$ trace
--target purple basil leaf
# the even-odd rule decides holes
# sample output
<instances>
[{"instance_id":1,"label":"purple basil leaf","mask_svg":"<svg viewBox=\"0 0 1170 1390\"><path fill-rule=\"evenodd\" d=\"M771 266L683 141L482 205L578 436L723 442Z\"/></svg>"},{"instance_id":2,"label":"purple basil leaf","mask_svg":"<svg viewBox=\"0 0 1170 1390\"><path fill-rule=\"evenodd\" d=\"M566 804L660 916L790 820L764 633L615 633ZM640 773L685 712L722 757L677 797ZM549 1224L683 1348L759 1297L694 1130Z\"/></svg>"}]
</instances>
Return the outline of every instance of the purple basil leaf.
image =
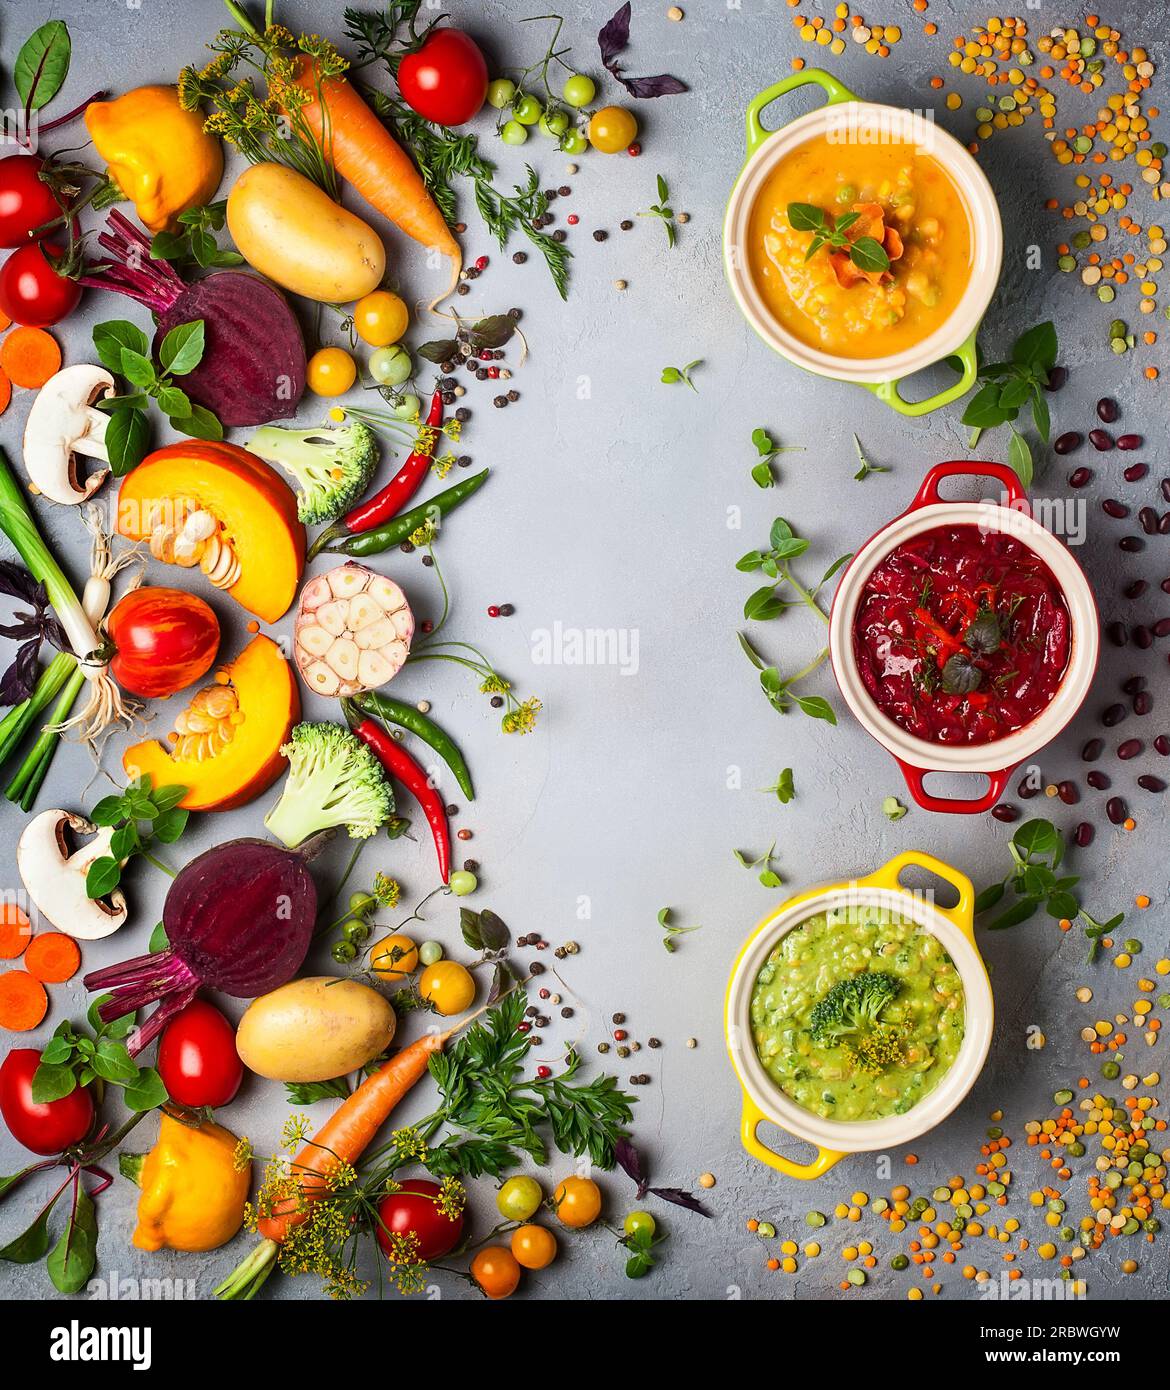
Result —
<instances>
[{"instance_id":1,"label":"purple basil leaf","mask_svg":"<svg viewBox=\"0 0 1170 1390\"><path fill-rule=\"evenodd\" d=\"M615 1145L615 1160L623 1170L637 1185L637 1197L641 1200L647 1189L648 1179L644 1172L640 1155L628 1139L619 1139Z\"/></svg>"},{"instance_id":2,"label":"purple basil leaf","mask_svg":"<svg viewBox=\"0 0 1170 1390\"><path fill-rule=\"evenodd\" d=\"M43 639L62 652L72 652L72 647L62 625L55 617L47 616L43 619L42 628Z\"/></svg>"},{"instance_id":3,"label":"purple basil leaf","mask_svg":"<svg viewBox=\"0 0 1170 1390\"><path fill-rule=\"evenodd\" d=\"M32 695L38 677L38 666L37 659L40 643L39 637L20 646L12 663L0 678L0 705L12 707Z\"/></svg>"},{"instance_id":4,"label":"purple basil leaf","mask_svg":"<svg viewBox=\"0 0 1170 1390\"><path fill-rule=\"evenodd\" d=\"M48 596L43 583L36 581L28 570L13 561L0 561L0 592L24 601L39 609L46 607L48 603Z\"/></svg>"},{"instance_id":5,"label":"purple basil leaf","mask_svg":"<svg viewBox=\"0 0 1170 1390\"><path fill-rule=\"evenodd\" d=\"M625 49L628 44L631 14L631 4L627 0L602 29L598 36L599 47L603 63L607 68L612 70L611 65L618 55Z\"/></svg>"},{"instance_id":6,"label":"purple basil leaf","mask_svg":"<svg viewBox=\"0 0 1170 1390\"><path fill-rule=\"evenodd\" d=\"M675 77L665 74L655 76L629 79L625 78L618 72L611 69L613 76L633 97L641 99L655 98L666 95L685 93L688 89L685 84Z\"/></svg>"},{"instance_id":7,"label":"purple basil leaf","mask_svg":"<svg viewBox=\"0 0 1170 1390\"><path fill-rule=\"evenodd\" d=\"M699 1200L690 1193L680 1188L663 1188L653 1187L648 1189L650 1193L666 1201L706 1217L710 1217L711 1213L704 1208Z\"/></svg>"},{"instance_id":8,"label":"purple basil leaf","mask_svg":"<svg viewBox=\"0 0 1170 1390\"><path fill-rule=\"evenodd\" d=\"M16 640L40 636L41 629L32 614L16 614L14 623L8 624L0 624L0 636Z\"/></svg>"}]
</instances>

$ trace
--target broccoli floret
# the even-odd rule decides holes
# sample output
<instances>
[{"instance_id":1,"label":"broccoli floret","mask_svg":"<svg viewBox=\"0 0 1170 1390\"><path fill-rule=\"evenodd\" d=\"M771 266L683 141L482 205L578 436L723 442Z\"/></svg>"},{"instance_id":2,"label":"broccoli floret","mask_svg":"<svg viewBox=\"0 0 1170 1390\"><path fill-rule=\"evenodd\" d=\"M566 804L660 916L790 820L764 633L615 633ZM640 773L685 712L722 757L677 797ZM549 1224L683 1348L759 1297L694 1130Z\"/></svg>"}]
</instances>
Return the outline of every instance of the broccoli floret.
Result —
<instances>
[{"instance_id":1,"label":"broccoli floret","mask_svg":"<svg viewBox=\"0 0 1170 1390\"><path fill-rule=\"evenodd\" d=\"M814 1007L810 1017L810 1033L815 1042L835 1045L852 1036L869 1031L877 1025L882 1012L898 992L901 984L895 977L883 972L863 972L836 983Z\"/></svg>"},{"instance_id":2,"label":"broccoli floret","mask_svg":"<svg viewBox=\"0 0 1170 1390\"><path fill-rule=\"evenodd\" d=\"M290 742L280 749L289 761L289 770L281 797L265 819L265 826L286 845L294 848L319 831L344 825L353 839L372 837L394 812L393 792L376 757L356 736L334 724L302 722L293 729Z\"/></svg>"},{"instance_id":3,"label":"broccoli floret","mask_svg":"<svg viewBox=\"0 0 1170 1390\"><path fill-rule=\"evenodd\" d=\"M308 525L330 521L348 511L367 491L378 461L377 441L373 431L363 422L352 422L342 427L292 430L274 426L263 427L248 441L247 450L268 461L276 463L295 480L299 488L297 499L299 518Z\"/></svg>"}]
</instances>

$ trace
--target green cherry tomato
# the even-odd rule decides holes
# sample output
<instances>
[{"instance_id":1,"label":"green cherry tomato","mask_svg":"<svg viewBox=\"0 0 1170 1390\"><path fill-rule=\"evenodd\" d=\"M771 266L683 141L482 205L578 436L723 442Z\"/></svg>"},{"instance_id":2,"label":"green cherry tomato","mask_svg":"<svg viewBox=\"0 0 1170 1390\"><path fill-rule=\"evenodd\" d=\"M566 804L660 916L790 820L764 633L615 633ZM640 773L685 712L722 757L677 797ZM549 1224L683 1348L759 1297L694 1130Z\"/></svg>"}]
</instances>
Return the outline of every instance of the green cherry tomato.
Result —
<instances>
[{"instance_id":1,"label":"green cherry tomato","mask_svg":"<svg viewBox=\"0 0 1170 1390\"><path fill-rule=\"evenodd\" d=\"M526 126L535 125L543 113L540 102L533 96L527 94L520 97L513 105L513 113L515 120Z\"/></svg>"},{"instance_id":2,"label":"green cherry tomato","mask_svg":"<svg viewBox=\"0 0 1170 1390\"><path fill-rule=\"evenodd\" d=\"M538 123L540 131L545 135L558 141L568 128L568 115L563 111L557 110L544 114Z\"/></svg>"},{"instance_id":3,"label":"green cherry tomato","mask_svg":"<svg viewBox=\"0 0 1170 1390\"><path fill-rule=\"evenodd\" d=\"M370 373L379 384L394 386L409 380L414 370L409 354L399 343L376 350L371 356L368 364Z\"/></svg>"},{"instance_id":4,"label":"green cherry tomato","mask_svg":"<svg viewBox=\"0 0 1170 1390\"><path fill-rule=\"evenodd\" d=\"M567 104L575 108L580 108L588 105L593 99L596 93L596 84L590 77L584 74L574 74L565 81L562 93L563 98Z\"/></svg>"},{"instance_id":5,"label":"green cherry tomato","mask_svg":"<svg viewBox=\"0 0 1170 1390\"><path fill-rule=\"evenodd\" d=\"M629 1213L624 1220L624 1231L627 1236L633 1236L643 1232L652 1237L656 1230L656 1221L651 1213L641 1210L636 1210Z\"/></svg>"},{"instance_id":6,"label":"green cherry tomato","mask_svg":"<svg viewBox=\"0 0 1170 1390\"><path fill-rule=\"evenodd\" d=\"M520 1222L528 1221L542 1205L544 1195L538 1182L530 1176L521 1176L508 1179L497 1192L497 1206L500 1213L505 1219Z\"/></svg>"},{"instance_id":7,"label":"green cherry tomato","mask_svg":"<svg viewBox=\"0 0 1170 1390\"><path fill-rule=\"evenodd\" d=\"M516 94L516 84L509 79L501 78L492 81L488 87L486 97L489 104L496 109L503 109L511 104Z\"/></svg>"},{"instance_id":8,"label":"green cherry tomato","mask_svg":"<svg viewBox=\"0 0 1170 1390\"><path fill-rule=\"evenodd\" d=\"M356 891L349 896L348 909L352 914L359 915L366 913L375 906L376 899L369 893L362 891Z\"/></svg>"},{"instance_id":9,"label":"green cherry tomato","mask_svg":"<svg viewBox=\"0 0 1170 1390\"><path fill-rule=\"evenodd\" d=\"M581 155L588 149L588 143L583 133L579 130L574 128L564 134L560 142L560 148L566 155Z\"/></svg>"},{"instance_id":10,"label":"green cherry tomato","mask_svg":"<svg viewBox=\"0 0 1170 1390\"><path fill-rule=\"evenodd\" d=\"M526 126L515 120L510 120L505 123L500 132L502 140L509 145L518 146L523 144L527 141L529 132Z\"/></svg>"},{"instance_id":11,"label":"green cherry tomato","mask_svg":"<svg viewBox=\"0 0 1170 1390\"><path fill-rule=\"evenodd\" d=\"M393 413L398 419L412 421L419 417L421 406L420 398L415 393L405 393L393 407Z\"/></svg>"},{"instance_id":12,"label":"green cherry tomato","mask_svg":"<svg viewBox=\"0 0 1170 1390\"><path fill-rule=\"evenodd\" d=\"M444 952L443 946L438 941L428 940L418 948L418 956L421 963L426 967L436 963L443 958Z\"/></svg>"},{"instance_id":13,"label":"green cherry tomato","mask_svg":"<svg viewBox=\"0 0 1170 1390\"><path fill-rule=\"evenodd\" d=\"M452 893L458 896L465 896L474 892L478 886L478 880L474 874L465 870L456 870L450 874L448 885Z\"/></svg>"},{"instance_id":14,"label":"green cherry tomato","mask_svg":"<svg viewBox=\"0 0 1170 1390\"><path fill-rule=\"evenodd\" d=\"M368 922L360 918L351 918L342 924L341 933L344 939L355 944L361 944L371 935L371 928Z\"/></svg>"},{"instance_id":15,"label":"green cherry tomato","mask_svg":"<svg viewBox=\"0 0 1170 1390\"><path fill-rule=\"evenodd\" d=\"M357 957L357 948L353 942L344 939L336 942L331 949L332 958L337 962L342 964L350 962Z\"/></svg>"}]
</instances>

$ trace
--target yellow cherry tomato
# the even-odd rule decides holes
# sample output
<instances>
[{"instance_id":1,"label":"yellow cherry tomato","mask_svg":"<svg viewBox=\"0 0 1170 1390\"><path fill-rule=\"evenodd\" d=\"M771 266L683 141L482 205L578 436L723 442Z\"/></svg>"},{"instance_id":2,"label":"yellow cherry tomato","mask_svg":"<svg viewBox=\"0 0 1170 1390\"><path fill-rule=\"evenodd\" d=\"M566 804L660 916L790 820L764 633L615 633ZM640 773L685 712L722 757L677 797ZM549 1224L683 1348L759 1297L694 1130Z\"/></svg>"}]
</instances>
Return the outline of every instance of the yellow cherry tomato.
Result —
<instances>
[{"instance_id":1,"label":"yellow cherry tomato","mask_svg":"<svg viewBox=\"0 0 1170 1390\"><path fill-rule=\"evenodd\" d=\"M340 396L349 390L356 380L357 370L354 360L348 352L338 347L329 347L318 350L307 363L307 383L310 390L319 396L330 397Z\"/></svg>"},{"instance_id":2,"label":"yellow cherry tomato","mask_svg":"<svg viewBox=\"0 0 1170 1390\"><path fill-rule=\"evenodd\" d=\"M526 1224L517 1228L513 1233L511 1241L512 1254L522 1267L533 1270L546 1268L555 1258L558 1250L558 1245L555 1235L545 1227L534 1224Z\"/></svg>"},{"instance_id":3,"label":"yellow cherry tomato","mask_svg":"<svg viewBox=\"0 0 1170 1390\"><path fill-rule=\"evenodd\" d=\"M553 1198L554 1211L562 1224L573 1229L580 1229L588 1226L596 1220L601 1211L602 1197L598 1185L590 1179L573 1176L565 1179L557 1188Z\"/></svg>"},{"instance_id":4,"label":"yellow cherry tomato","mask_svg":"<svg viewBox=\"0 0 1170 1390\"><path fill-rule=\"evenodd\" d=\"M370 968L381 978L398 984L416 970L419 962L418 949L415 942L404 934L395 934L383 938L370 949Z\"/></svg>"},{"instance_id":5,"label":"yellow cherry tomato","mask_svg":"<svg viewBox=\"0 0 1170 1390\"><path fill-rule=\"evenodd\" d=\"M397 343L405 333L409 323L409 311L404 301L398 295L386 290L377 290L363 297L354 305L353 320L354 330L363 341L374 347L382 347Z\"/></svg>"},{"instance_id":6,"label":"yellow cherry tomato","mask_svg":"<svg viewBox=\"0 0 1170 1390\"><path fill-rule=\"evenodd\" d=\"M474 980L469 971L459 963L443 959L426 968L419 981L419 991L423 998L429 1001L440 1015L447 1016L461 1012L468 1008L475 998L476 988Z\"/></svg>"},{"instance_id":7,"label":"yellow cherry tomato","mask_svg":"<svg viewBox=\"0 0 1170 1390\"><path fill-rule=\"evenodd\" d=\"M597 110L589 121L588 136L590 142L600 153L615 154L624 151L635 141L638 130L637 118L628 110L614 105Z\"/></svg>"},{"instance_id":8,"label":"yellow cherry tomato","mask_svg":"<svg viewBox=\"0 0 1170 1390\"><path fill-rule=\"evenodd\" d=\"M507 1248L500 1246L489 1246L479 1251L472 1260L470 1270L472 1277L489 1299L502 1299L512 1295L519 1283L522 1270L516 1258Z\"/></svg>"}]
</instances>

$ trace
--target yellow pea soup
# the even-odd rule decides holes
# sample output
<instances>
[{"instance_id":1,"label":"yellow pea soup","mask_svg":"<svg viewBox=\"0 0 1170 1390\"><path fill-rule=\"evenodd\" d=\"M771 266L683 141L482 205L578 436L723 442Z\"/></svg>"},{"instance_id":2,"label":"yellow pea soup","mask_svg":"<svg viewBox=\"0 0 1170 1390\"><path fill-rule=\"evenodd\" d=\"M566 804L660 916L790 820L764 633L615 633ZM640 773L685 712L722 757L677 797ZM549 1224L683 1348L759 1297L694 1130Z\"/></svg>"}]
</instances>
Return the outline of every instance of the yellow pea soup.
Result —
<instances>
[{"instance_id":1,"label":"yellow pea soup","mask_svg":"<svg viewBox=\"0 0 1170 1390\"><path fill-rule=\"evenodd\" d=\"M751 213L746 254L754 282L775 320L803 344L844 358L883 358L915 347L942 325L959 304L970 278L973 251L970 216L960 191L939 161L908 143L839 143L820 135L782 157L763 183ZM820 209L829 228L850 213L858 214L844 236L874 235L888 255L888 271L862 274L846 252L827 244L808 257L815 232L792 227L788 207L796 202Z\"/></svg>"}]
</instances>

